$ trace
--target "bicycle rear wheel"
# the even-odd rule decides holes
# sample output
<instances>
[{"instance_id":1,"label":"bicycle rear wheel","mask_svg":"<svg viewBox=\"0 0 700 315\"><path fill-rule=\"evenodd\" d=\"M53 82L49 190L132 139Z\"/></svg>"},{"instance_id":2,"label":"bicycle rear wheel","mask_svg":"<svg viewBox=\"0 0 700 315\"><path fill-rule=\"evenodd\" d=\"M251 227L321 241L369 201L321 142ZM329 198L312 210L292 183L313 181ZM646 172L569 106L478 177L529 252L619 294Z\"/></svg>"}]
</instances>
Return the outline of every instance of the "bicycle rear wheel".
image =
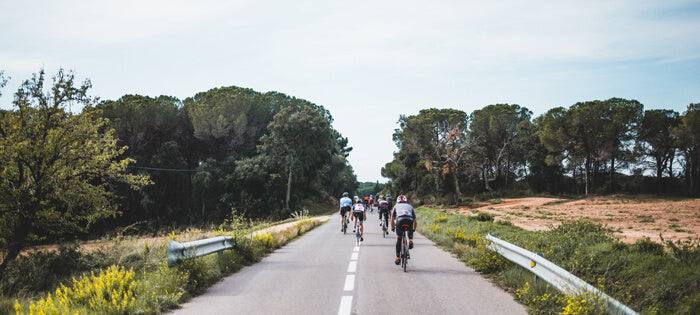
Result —
<instances>
[{"instance_id":1,"label":"bicycle rear wheel","mask_svg":"<svg viewBox=\"0 0 700 315\"><path fill-rule=\"evenodd\" d=\"M408 252L408 248L407 237L406 232L404 232L402 243L401 263L404 272L408 271L407 270Z\"/></svg>"}]
</instances>

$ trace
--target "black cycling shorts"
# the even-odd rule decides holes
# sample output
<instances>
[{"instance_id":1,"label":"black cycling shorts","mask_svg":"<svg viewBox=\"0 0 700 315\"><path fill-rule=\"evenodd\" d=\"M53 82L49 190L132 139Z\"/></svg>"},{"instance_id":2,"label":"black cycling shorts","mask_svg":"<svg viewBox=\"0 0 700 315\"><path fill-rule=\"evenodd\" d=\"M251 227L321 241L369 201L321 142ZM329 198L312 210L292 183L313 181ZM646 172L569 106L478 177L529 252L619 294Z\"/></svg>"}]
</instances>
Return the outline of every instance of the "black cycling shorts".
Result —
<instances>
[{"instance_id":1,"label":"black cycling shorts","mask_svg":"<svg viewBox=\"0 0 700 315\"><path fill-rule=\"evenodd\" d=\"M363 222L364 220L364 212L361 212L353 211L353 216L359 219L360 222Z\"/></svg>"},{"instance_id":2,"label":"black cycling shorts","mask_svg":"<svg viewBox=\"0 0 700 315\"><path fill-rule=\"evenodd\" d=\"M340 212L341 216L346 215L344 214L348 212L351 211L351 206L344 206L346 207L341 207Z\"/></svg>"},{"instance_id":3,"label":"black cycling shorts","mask_svg":"<svg viewBox=\"0 0 700 315\"><path fill-rule=\"evenodd\" d=\"M403 236L403 232L406 231L408 232L408 236L412 239L413 235L413 219L410 217L402 217L404 216L397 218L396 227L396 233L398 237Z\"/></svg>"}]
</instances>

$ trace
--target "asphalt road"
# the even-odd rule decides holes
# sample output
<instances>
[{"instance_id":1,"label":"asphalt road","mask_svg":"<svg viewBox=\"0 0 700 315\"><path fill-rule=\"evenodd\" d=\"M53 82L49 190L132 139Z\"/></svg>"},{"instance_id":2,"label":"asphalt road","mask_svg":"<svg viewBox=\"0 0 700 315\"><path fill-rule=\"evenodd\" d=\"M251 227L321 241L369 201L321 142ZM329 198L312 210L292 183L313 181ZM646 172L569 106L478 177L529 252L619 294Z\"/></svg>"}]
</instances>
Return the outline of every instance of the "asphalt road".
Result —
<instances>
[{"instance_id":1,"label":"asphalt road","mask_svg":"<svg viewBox=\"0 0 700 315\"><path fill-rule=\"evenodd\" d=\"M355 237L351 232L344 236L340 231L339 214L332 215L329 222L309 232L297 240L274 252L257 264L247 267L214 285L206 293L191 300L173 313L178 314L409 314L526 314L524 307L513 300L512 296L495 286L446 252L436 247L431 241L416 232L407 273L394 264L396 235L391 233L386 238L382 238L376 212L369 213L363 243L355 247Z\"/></svg>"}]
</instances>

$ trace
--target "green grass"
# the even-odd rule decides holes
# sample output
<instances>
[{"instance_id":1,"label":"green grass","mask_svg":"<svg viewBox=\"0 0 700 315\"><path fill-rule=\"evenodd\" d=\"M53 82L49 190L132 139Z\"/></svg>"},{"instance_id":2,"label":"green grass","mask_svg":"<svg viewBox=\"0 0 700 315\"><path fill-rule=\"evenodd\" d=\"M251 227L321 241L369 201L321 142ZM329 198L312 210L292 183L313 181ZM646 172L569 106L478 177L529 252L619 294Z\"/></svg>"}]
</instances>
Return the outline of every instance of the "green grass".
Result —
<instances>
[{"instance_id":1,"label":"green grass","mask_svg":"<svg viewBox=\"0 0 700 315\"><path fill-rule=\"evenodd\" d=\"M220 279L258 261L265 255L316 226L317 222L302 217L300 221L288 229L280 232L248 236L252 231L260 229L260 224L236 218L212 231L199 231L190 229L179 233L172 232L169 237L181 241L201 238L201 234L217 234L231 236L236 239L237 248L222 253L183 261L171 269L165 264L167 242L157 245L142 244L128 240L120 242L107 249L89 253L80 252L75 246L66 246L57 252L44 252L30 255L13 262L0 281L0 288L3 294L0 298L0 314L14 313L17 301L22 313L67 313L158 314L174 308L191 297L203 293L207 288ZM117 286L123 290L115 289L118 294L132 296L134 300L119 310L109 303L89 305L84 299L48 300L47 296L63 286L75 295L102 287L92 283L101 277L91 278L111 266L117 266L128 272L133 272L133 277ZM81 279L88 284L73 288L74 279Z\"/></svg>"},{"instance_id":2,"label":"green grass","mask_svg":"<svg viewBox=\"0 0 700 315\"><path fill-rule=\"evenodd\" d=\"M516 292L515 299L526 305L530 314L555 314L579 307L589 313L603 312L601 304L591 303L591 299L567 297L542 283L532 283L533 276L522 268L485 249L484 236L489 233L534 252L543 253L544 257L612 296L622 303L643 314L697 314L700 306L700 246L697 241L660 244L647 239L630 245L621 242L614 236L614 232L592 222L584 221L565 223L549 231L527 231L511 225L479 221L474 217L440 213L428 208L422 207L417 210L420 232L444 248L451 251L461 260L496 281L502 286ZM438 216L448 216L447 220L433 221Z\"/></svg>"}]
</instances>

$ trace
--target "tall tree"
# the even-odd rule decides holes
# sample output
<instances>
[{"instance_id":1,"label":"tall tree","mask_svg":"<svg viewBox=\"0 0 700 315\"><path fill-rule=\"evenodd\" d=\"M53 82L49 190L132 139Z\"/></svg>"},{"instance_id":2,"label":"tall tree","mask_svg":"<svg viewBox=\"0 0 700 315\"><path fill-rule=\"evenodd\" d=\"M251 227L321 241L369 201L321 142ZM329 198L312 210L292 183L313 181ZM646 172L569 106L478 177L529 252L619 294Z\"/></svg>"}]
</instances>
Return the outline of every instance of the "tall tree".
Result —
<instances>
[{"instance_id":1,"label":"tall tree","mask_svg":"<svg viewBox=\"0 0 700 315\"><path fill-rule=\"evenodd\" d=\"M460 200L460 194L458 175L462 170L463 160L466 156L468 143L467 134L468 121L467 116L463 111L451 109L438 109L432 108L427 110L421 110L418 115L406 117L402 116L399 121L401 129L394 133L394 139L401 148L405 146L408 150L415 150L423 161L425 161L425 166L429 171L433 170L441 178L444 185L444 190L451 204Z\"/></svg>"},{"instance_id":2,"label":"tall tree","mask_svg":"<svg viewBox=\"0 0 700 315\"><path fill-rule=\"evenodd\" d=\"M622 151L629 147L633 147L629 143L635 139L638 128L644 113L642 104L635 100L629 100L618 98L612 98L604 101L605 112L603 116L606 136L606 150L610 156L610 189L614 191L615 187L615 168L617 159Z\"/></svg>"},{"instance_id":3,"label":"tall tree","mask_svg":"<svg viewBox=\"0 0 700 315\"><path fill-rule=\"evenodd\" d=\"M640 125L638 133L637 151L644 156L651 157L654 161L654 168L656 171L657 183L660 185L664 170L668 170L670 178L674 176L672 169L673 158L676 154L677 141L676 136L671 130L677 128L680 122L679 113L672 110L663 110L646 110Z\"/></svg>"},{"instance_id":4,"label":"tall tree","mask_svg":"<svg viewBox=\"0 0 700 315\"><path fill-rule=\"evenodd\" d=\"M552 163L557 163L566 157L571 164L579 159L583 160L585 177L585 192L586 196L590 195L591 172L594 160L598 158L602 151L606 139L605 134L606 127L604 119L606 106L601 101L578 102L567 110L560 107L552 109L545 114L542 121L543 128L540 134L541 142L553 153L547 158Z\"/></svg>"},{"instance_id":5,"label":"tall tree","mask_svg":"<svg viewBox=\"0 0 700 315\"><path fill-rule=\"evenodd\" d=\"M305 177L314 178L320 166L331 160L336 138L331 130L329 120L314 108L302 105L298 107L286 106L276 114L268 126L268 132L261 139L262 143L259 147L259 152L280 163L286 174L287 179L285 199L285 208L289 210L292 191L292 186L296 173L299 178Z\"/></svg>"},{"instance_id":6,"label":"tall tree","mask_svg":"<svg viewBox=\"0 0 700 315\"><path fill-rule=\"evenodd\" d=\"M53 85L46 92L44 88L45 73L43 69L28 80L24 81L15 95L14 110L5 113L0 121L0 242L2 256L1 273L28 243L29 239L70 232L86 230L88 226L100 219L117 214L115 206L111 201L112 193L107 186L108 181L122 181L137 189L147 184L148 180L145 176L128 175L125 171L132 159L119 159L125 148L119 147L113 131L105 128L106 120L95 117L93 106L96 99L87 95L92 83L88 79L78 86L72 72L65 72L61 68L53 79ZM84 106L83 114L76 115L66 110L73 105Z\"/></svg>"},{"instance_id":7,"label":"tall tree","mask_svg":"<svg viewBox=\"0 0 700 315\"><path fill-rule=\"evenodd\" d=\"M697 195L700 193L700 103L691 103L681 119L679 127L674 130L678 137L678 143L683 153L684 161L684 171L687 185L690 194Z\"/></svg>"},{"instance_id":8,"label":"tall tree","mask_svg":"<svg viewBox=\"0 0 700 315\"><path fill-rule=\"evenodd\" d=\"M481 171L487 190L492 191L489 182L493 181L505 174L506 182L512 166L518 162L524 163L524 154L515 157L513 143L518 136L518 126L523 122L529 122L532 113L526 108L522 108L518 105L498 104L488 106L482 109L474 111L470 116L470 123L469 127L471 140L470 149L473 159L472 164Z\"/></svg>"}]
</instances>

